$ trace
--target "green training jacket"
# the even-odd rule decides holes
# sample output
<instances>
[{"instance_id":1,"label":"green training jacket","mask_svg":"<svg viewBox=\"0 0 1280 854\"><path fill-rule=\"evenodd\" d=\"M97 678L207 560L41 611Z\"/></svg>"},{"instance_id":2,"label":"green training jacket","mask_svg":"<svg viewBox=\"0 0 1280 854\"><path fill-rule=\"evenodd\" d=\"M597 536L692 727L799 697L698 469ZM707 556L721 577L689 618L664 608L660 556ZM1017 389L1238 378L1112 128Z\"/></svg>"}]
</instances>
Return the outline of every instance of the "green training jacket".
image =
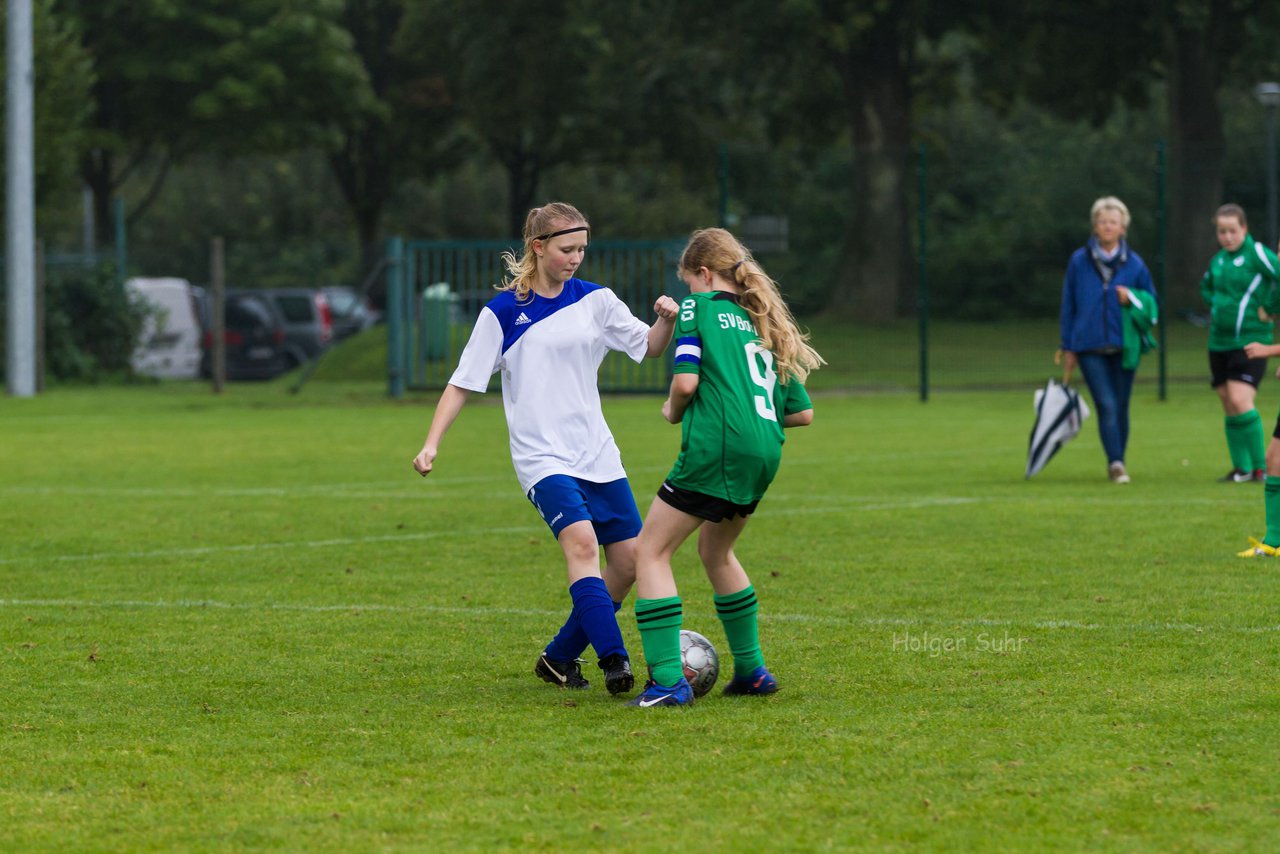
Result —
<instances>
[{"instance_id":1,"label":"green training jacket","mask_svg":"<svg viewBox=\"0 0 1280 854\"><path fill-rule=\"evenodd\" d=\"M1277 313L1277 283L1280 279L1280 262L1272 251L1246 234L1244 242L1236 252L1219 251L1211 260L1200 286L1201 296L1210 307L1210 330L1208 350L1223 351L1238 349L1250 342L1273 344L1274 322L1259 317L1260 309L1270 316Z\"/></svg>"}]
</instances>

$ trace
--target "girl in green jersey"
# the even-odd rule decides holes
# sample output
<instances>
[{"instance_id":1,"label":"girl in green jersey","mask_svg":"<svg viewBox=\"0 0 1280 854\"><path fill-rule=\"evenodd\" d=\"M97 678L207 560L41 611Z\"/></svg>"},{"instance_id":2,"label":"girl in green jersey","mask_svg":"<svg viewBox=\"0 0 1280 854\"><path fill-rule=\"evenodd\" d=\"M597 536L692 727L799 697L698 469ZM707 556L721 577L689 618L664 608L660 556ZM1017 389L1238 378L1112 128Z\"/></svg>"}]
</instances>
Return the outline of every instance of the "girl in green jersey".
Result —
<instances>
[{"instance_id":1,"label":"girl in green jersey","mask_svg":"<svg viewBox=\"0 0 1280 854\"><path fill-rule=\"evenodd\" d=\"M733 658L734 676L723 692L729 695L763 695L778 691L778 682L765 666L758 639L756 594L734 551L735 543L777 471L784 428L811 424L812 406L803 384L809 372L825 362L798 328L775 283L727 230L715 228L695 231L682 254L678 272L692 292L682 303L677 323L674 377L662 413L669 422L683 425L681 453L651 507L637 542L637 620L652 681L630 704L642 707L687 705L693 701L692 689L683 673L680 644L683 611L671 568L672 555L699 528L698 552L715 593L714 600Z\"/></svg>"},{"instance_id":2,"label":"girl in green jersey","mask_svg":"<svg viewBox=\"0 0 1280 854\"><path fill-rule=\"evenodd\" d=\"M1265 480L1264 431L1262 419L1255 406L1257 389L1266 372L1266 356L1250 355L1245 348L1250 343L1269 345L1273 342L1276 284L1280 279L1280 263L1273 252L1249 235L1244 211L1238 205L1229 204L1219 207L1213 223L1221 250L1212 258L1201 283L1201 296L1210 307L1209 360L1212 384L1223 406L1225 432L1232 468L1220 481L1238 483Z\"/></svg>"}]
</instances>

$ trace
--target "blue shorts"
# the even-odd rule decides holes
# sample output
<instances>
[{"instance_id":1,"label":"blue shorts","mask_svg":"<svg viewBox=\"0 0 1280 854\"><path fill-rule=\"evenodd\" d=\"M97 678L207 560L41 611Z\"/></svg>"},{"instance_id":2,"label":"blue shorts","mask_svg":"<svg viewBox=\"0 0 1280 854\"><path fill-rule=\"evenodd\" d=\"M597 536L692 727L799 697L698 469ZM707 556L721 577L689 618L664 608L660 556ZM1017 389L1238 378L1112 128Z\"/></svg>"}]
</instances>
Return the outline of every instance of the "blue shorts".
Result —
<instances>
[{"instance_id":1,"label":"blue shorts","mask_svg":"<svg viewBox=\"0 0 1280 854\"><path fill-rule=\"evenodd\" d=\"M598 483L563 475L551 475L537 482L529 491L527 496L557 538L565 527L578 521L591 520L598 541L602 546L635 538L641 530L642 520L627 479L623 478L606 483Z\"/></svg>"}]
</instances>

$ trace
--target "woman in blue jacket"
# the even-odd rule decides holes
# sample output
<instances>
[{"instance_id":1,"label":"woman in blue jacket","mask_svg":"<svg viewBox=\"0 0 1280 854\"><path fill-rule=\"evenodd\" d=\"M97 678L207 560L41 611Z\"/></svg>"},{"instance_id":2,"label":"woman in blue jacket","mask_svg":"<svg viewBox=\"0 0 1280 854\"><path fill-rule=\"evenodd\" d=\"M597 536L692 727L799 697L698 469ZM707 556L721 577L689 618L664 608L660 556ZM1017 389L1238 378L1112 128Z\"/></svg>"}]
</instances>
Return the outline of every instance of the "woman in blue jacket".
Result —
<instances>
[{"instance_id":1,"label":"woman in blue jacket","mask_svg":"<svg viewBox=\"0 0 1280 854\"><path fill-rule=\"evenodd\" d=\"M1110 196L1097 199L1091 208L1092 237L1071 256L1064 280L1060 317L1061 343L1055 362L1064 364L1064 382L1068 382L1078 363L1094 402L1102 445L1108 461L1108 476L1113 483L1129 483L1124 457L1129 433L1129 402L1135 370L1124 368L1124 307L1130 304L1130 290L1142 290L1154 297L1153 281L1143 260L1128 247L1125 237L1130 221L1129 211L1121 200Z\"/></svg>"}]
</instances>

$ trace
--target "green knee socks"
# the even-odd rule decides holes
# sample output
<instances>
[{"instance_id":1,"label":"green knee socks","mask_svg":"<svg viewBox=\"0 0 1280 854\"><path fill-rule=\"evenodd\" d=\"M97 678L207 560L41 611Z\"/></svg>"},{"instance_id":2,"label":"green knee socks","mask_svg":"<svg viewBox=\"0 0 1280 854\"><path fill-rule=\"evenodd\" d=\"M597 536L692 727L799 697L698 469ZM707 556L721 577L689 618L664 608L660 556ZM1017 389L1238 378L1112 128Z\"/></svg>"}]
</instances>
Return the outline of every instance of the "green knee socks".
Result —
<instances>
[{"instance_id":1,"label":"green knee socks","mask_svg":"<svg viewBox=\"0 0 1280 854\"><path fill-rule=\"evenodd\" d=\"M1233 468L1249 473L1265 468L1265 438L1262 419L1257 410L1253 409L1248 412L1225 417L1225 430L1227 442Z\"/></svg>"},{"instance_id":2,"label":"green knee socks","mask_svg":"<svg viewBox=\"0 0 1280 854\"><path fill-rule=\"evenodd\" d=\"M747 677L757 668L764 665L758 634L758 602L752 586L748 585L744 590L723 596L717 594L714 598L717 614L723 625L733 658L735 677Z\"/></svg>"},{"instance_id":3,"label":"green knee socks","mask_svg":"<svg viewBox=\"0 0 1280 854\"><path fill-rule=\"evenodd\" d=\"M641 637L645 660L650 667L652 679L660 685L671 687L683 677L683 670L680 645L680 632L683 614L681 599L677 596L655 599L637 599L635 607L636 618Z\"/></svg>"}]
</instances>

